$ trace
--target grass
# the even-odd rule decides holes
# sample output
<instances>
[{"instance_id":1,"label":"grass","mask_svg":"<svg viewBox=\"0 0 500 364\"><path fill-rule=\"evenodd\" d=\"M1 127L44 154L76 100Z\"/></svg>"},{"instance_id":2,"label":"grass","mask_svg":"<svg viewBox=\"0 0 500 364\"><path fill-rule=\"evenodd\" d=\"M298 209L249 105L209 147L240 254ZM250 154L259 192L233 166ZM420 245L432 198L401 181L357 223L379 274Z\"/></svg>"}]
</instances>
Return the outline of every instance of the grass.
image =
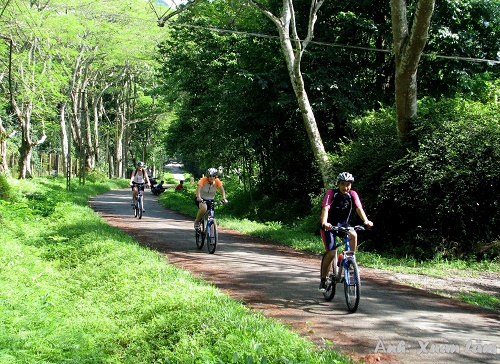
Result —
<instances>
[{"instance_id":1,"label":"grass","mask_svg":"<svg viewBox=\"0 0 500 364\"><path fill-rule=\"evenodd\" d=\"M127 235L103 222L87 205L88 198L110 189L127 186L128 181L113 181L75 186L66 192L64 179L11 180L10 200L0 200L0 229L2 236L0 251L0 363L279 363L350 363L349 359L329 349L319 349L280 323L253 312L205 282L169 264L158 254L140 246Z\"/></svg>"},{"instance_id":2,"label":"grass","mask_svg":"<svg viewBox=\"0 0 500 364\"><path fill-rule=\"evenodd\" d=\"M422 274L433 277L446 277L461 276L465 278L478 276L478 274L485 271L494 272L500 272L500 263L496 261L477 261L451 260L443 259L438 256L426 261L417 260L411 257L398 258L362 251L362 240L357 255L362 266L387 270L401 273ZM296 249L318 253L323 252L323 246L319 234L303 231L300 226L290 227L277 222L259 223L248 219L235 217L225 213L224 205L217 209L217 222L222 226L251 235L271 240ZM186 191L180 193L168 190L160 197L160 202L166 206L180 212L195 217L197 208L193 202L195 186L185 183ZM461 301L496 310L500 310L497 296L477 293L460 293L452 297Z\"/></svg>"}]
</instances>

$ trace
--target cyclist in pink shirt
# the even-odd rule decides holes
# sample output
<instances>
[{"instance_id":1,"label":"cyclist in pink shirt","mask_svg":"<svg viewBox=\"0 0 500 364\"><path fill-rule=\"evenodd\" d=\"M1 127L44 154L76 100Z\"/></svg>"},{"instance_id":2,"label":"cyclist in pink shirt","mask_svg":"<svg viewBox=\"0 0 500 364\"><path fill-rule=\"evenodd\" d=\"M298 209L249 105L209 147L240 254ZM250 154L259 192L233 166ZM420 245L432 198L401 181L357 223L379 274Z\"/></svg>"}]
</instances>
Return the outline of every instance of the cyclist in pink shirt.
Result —
<instances>
[{"instance_id":1,"label":"cyclist in pink shirt","mask_svg":"<svg viewBox=\"0 0 500 364\"><path fill-rule=\"evenodd\" d=\"M321 227L320 231L327 255L323 261L321 275L320 290L326 290L325 283L330 264L335 256L335 232L331 230L333 226L348 226L351 213L355 210L358 215L367 227L372 227L373 223L367 218L358 195L355 191L351 189L354 178L349 172L341 172L337 178L337 189L328 190L325 194L322 206L322 211L320 219ZM354 229L350 229L349 234L351 240L350 244L352 251L355 251L357 246L357 235Z\"/></svg>"},{"instance_id":2,"label":"cyclist in pink shirt","mask_svg":"<svg viewBox=\"0 0 500 364\"><path fill-rule=\"evenodd\" d=\"M207 200L214 200L217 189L221 191L222 197L222 202L227 203L225 190L222 182L217 178L218 172L216 168L209 168L207 171L207 177L204 177L199 180L198 185L196 192L196 197L195 202L199 208L194 224L194 228L197 229L199 228L199 222L207 210L207 205L202 201Z\"/></svg>"}]
</instances>

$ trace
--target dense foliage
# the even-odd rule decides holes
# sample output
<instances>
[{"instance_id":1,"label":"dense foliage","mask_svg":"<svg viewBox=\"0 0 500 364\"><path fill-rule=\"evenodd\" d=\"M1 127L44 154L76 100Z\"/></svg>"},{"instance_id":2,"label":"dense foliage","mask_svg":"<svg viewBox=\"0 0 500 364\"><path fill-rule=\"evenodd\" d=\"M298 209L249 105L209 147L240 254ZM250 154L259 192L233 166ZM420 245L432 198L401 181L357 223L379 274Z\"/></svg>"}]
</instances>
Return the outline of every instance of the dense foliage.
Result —
<instances>
[{"instance_id":1,"label":"dense foliage","mask_svg":"<svg viewBox=\"0 0 500 364\"><path fill-rule=\"evenodd\" d=\"M479 218L478 211L464 207L478 200L477 194L458 200L447 190L452 186L462 186L466 174L474 174L476 166L451 147L458 147L457 139L466 139L465 145L488 145L493 139L486 138L498 122L492 115L498 95L499 64L481 62L480 58L496 60L500 38L488 36L499 32L498 4L484 1L440 3L436 8L429 36L429 42L419 73L420 98L433 97L439 102L423 101L415 135L419 147L407 151L399 145L393 106L394 61L389 51L392 40L389 5L385 2L325 2L320 12L313 45L303 57L302 69L323 141L333 163L333 176L341 170L351 170L357 177L355 188L359 190L371 216L377 222L383 243L374 244L374 248L400 254L421 254L433 240L433 249L449 256L471 252L484 256L477 247L490 247L499 237L493 221L487 220L492 229L479 229L467 223L473 213ZM283 57L273 27L259 14L240 10L236 2L214 1L182 15L173 23L169 38L160 46L161 80L170 101L176 105L176 114L165 139L168 151L181 157L189 170L198 176L210 165L223 167L226 175L240 178L241 190L233 195L242 217L293 224L306 216L307 230L315 229L322 194L320 181L297 105L288 81ZM462 167L468 173L450 173L439 183L443 191L437 193L424 170L441 170L440 160L431 158L436 153ZM456 98L478 101L474 108L486 112L481 120L487 120L488 128L476 117L472 118L467 107L452 107ZM297 18L308 13L308 2L296 5ZM481 129L474 138L468 138L467 127ZM302 17L297 29L301 35L305 35L306 23ZM438 143L434 141L438 132L449 137ZM488 159L492 165L498 162L498 154L492 154ZM484 213L483 217L496 216L491 206ZM372 109L379 111L360 118ZM415 10L410 3L408 10L410 14ZM485 255L496 255L494 248ZM185 24L197 24L195 30ZM447 211L456 215L450 220ZM412 181L408 187L402 181Z\"/></svg>"},{"instance_id":2,"label":"dense foliage","mask_svg":"<svg viewBox=\"0 0 500 364\"><path fill-rule=\"evenodd\" d=\"M456 100L448 100L441 102L427 99L421 102L418 126L416 133L420 147L407 153L398 152L396 134L390 113L383 111L358 120L354 123L359 139L344 146L344 156L337 162L354 171L358 178L354 188L361 190L367 210L376 222L375 237L371 249L398 254L409 254L422 258L431 258L430 251L447 257L478 258L494 258L500 256L499 203L500 191L498 181L500 174L500 112L499 106Z\"/></svg>"}]
</instances>

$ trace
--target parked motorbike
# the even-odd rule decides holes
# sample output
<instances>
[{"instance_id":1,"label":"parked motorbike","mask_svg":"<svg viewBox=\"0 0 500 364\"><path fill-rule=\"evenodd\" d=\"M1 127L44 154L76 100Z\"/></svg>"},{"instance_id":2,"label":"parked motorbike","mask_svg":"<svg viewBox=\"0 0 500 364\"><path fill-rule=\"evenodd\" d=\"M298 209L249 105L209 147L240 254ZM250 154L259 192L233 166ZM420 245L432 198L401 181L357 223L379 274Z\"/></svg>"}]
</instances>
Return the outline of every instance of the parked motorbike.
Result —
<instances>
[{"instance_id":1,"label":"parked motorbike","mask_svg":"<svg viewBox=\"0 0 500 364\"><path fill-rule=\"evenodd\" d=\"M167 187L164 187L164 182L163 179L160 183L156 184L152 184L151 191L154 195L159 195L164 192Z\"/></svg>"}]
</instances>

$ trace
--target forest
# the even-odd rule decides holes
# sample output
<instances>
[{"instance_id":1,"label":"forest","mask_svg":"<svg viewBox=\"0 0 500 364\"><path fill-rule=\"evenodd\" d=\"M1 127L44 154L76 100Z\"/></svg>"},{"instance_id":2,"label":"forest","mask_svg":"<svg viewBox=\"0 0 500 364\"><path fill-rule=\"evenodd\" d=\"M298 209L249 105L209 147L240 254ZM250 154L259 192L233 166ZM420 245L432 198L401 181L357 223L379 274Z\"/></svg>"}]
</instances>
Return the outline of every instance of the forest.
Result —
<instances>
[{"instance_id":1,"label":"forest","mask_svg":"<svg viewBox=\"0 0 500 364\"><path fill-rule=\"evenodd\" d=\"M500 0L477 0L393 0L389 1L197 0L166 3L152 0L73 0L2 0L0 11L0 87L0 172L21 179L57 173L84 183L86 177L127 178L139 159L160 175L168 159L182 160L187 171L198 177L212 165L220 169L222 179L231 186L232 207L244 218L301 226L315 231L324 190L335 187L335 175L348 170L356 177L353 188L360 194L366 211L376 226L366 249L400 255L428 256L429 252L452 258L498 259L500 251L500 183L500 109Z\"/></svg>"}]
</instances>

